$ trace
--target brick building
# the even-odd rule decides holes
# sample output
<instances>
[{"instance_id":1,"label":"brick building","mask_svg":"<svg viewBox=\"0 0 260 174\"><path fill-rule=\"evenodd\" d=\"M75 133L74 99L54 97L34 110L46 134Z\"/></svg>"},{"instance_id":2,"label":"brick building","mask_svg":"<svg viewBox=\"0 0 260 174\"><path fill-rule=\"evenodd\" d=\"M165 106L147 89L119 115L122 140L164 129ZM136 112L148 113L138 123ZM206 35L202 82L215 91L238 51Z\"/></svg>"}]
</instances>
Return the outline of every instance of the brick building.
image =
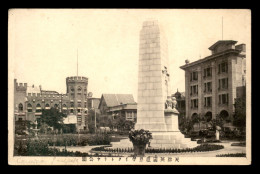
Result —
<instances>
[{"instance_id":1,"label":"brick building","mask_svg":"<svg viewBox=\"0 0 260 174\"><path fill-rule=\"evenodd\" d=\"M234 103L237 96L237 87L245 86L246 81L245 77L246 73L246 45L244 44L236 45L237 41L229 40L220 40L208 48L212 51L211 55L204 58L191 63L186 59L186 64L180 67L182 69L185 71L185 95L186 99L185 103L186 107L186 117L191 118L194 116L204 116L210 120L216 118L217 115L219 115L226 120L232 121L233 117L232 116L234 112Z\"/></svg>"},{"instance_id":2,"label":"brick building","mask_svg":"<svg viewBox=\"0 0 260 174\"><path fill-rule=\"evenodd\" d=\"M50 109L51 107L59 109L59 111L67 115L67 118L70 118L70 120L77 120L76 126L77 130L88 130L87 124L87 120L88 108L87 103L88 97L87 92L88 82L88 78L79 76L75 76L73 77L66 77L66 83L67 89L66 94L60 94L56 91L42 90L40 85L39 87L33 85L28 87L27 83L23 83L25 84L20 83L18 84L16 78L14 81L14 112L15 120L28 120L33 122L36 120L41 118L42 109ZM65 122L69 122L67 119Z\"/></svg>"}]
</instances>

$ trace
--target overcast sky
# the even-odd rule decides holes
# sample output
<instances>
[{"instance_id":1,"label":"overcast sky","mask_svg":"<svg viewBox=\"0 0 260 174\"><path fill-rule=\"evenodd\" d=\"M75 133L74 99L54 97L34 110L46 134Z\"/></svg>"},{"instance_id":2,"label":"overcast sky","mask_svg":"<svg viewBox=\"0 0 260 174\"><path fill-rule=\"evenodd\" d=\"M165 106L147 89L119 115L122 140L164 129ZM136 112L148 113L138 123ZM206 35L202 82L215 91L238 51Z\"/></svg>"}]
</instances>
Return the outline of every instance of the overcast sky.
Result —
<instances>
[{"instance_id":1,"label":"overcast sky","mask_svg":"<svg viewBox=\"0 0 260 174\"><path fill-rule=\"evenodd\" d=\"M70 9L63 10L31 9L10 10L9 17L9 75L10 79L16 78L19 83L26 83L30 86L33 84L38 86L41 85L44 90L54 90L60 93L66 93L66 77L71 76L76 76L77 70L77 50L78 48L79 70L79 76L84 76L89 78L88 91L93 93L93 97L100 97L102 93L127 93L134 94L135 101L137 98L137 80L139 52L139 33L142 26L142 22L149 18L157 19L164 29L168 42L172 93L176 92L177 88L182 92L185 88L184 73L179 67L185 64L185 60L189 59L191 62L210 55L208 48L217 41L222 39L222 15L223 17L223 40L237 40L238 44L243 43L247 44L247 50L250 48L251 15L249 10L148 10L129 10L123 9L119 10L113 9L88 10Z\"/></svg>"}]
</instances>

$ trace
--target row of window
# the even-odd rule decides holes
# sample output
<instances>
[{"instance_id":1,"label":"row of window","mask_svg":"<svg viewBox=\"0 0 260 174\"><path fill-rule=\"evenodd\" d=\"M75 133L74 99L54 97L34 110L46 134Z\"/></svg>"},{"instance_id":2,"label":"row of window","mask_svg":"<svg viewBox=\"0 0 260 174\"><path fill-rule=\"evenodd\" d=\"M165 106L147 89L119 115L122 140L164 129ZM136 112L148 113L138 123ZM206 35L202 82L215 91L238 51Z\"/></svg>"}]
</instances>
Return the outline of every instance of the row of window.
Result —
<instances>
[{"instance_id":1,"label":"row of window","mask_svg":"<svg viewBox=\"0 0 260 174\"><path fill-rule=\"evenodd\" d=\"M224 79L219 79L218 86L219 91L221 89L228 89L228 78L222 78ZM204 83L204 93L211 92L212 92L212 82L206 82L208 83ZM190 95L197 94L198 94L198 85L193 85L190 90L190 92L191 90Z\"/></svg>"},{"instance_id":2,"label":"row of window","mask_svg":"<svg viewBox=\"0 0 260 174\"><path fill-rule=\"evenodd\" d=\"M82 88L79 86L77 90L80 92L81 92ZM74 92L74 88L72 87L71 86L71 91ZM85 93L87 90L85 87L84 89Z\"/></svg>"},{"instance_id":3,"label":"row of window","mask_svg":"<svg viewBox=\"0 0 260 174\"><path fill-rule=\"evenodd\" d=\"M228 71L228 64L227 62L223 62L219 64L218 65L218 74L225 73L229 72ZM212 68L210 67L206 68L205 68L203 72L203 76L204 78L209 77L213 76L212 75ZM198 73L199 72L195 71L191 73L190 74L190 81L194 81L198 80Z\"/></svg>"},{"instance_id":4,"label":"row of window","mask_svg":"<svg viewBox=\"0 0 260 174\"><path fill-rule=\"evenodd\" d=\"M219 95L219 104L228 104L229 96L228 94L223 94ZM212 97L204 97L204 107L211 107L212 105ZM198 99L192 99L191 102L191 108L198 108Z\"/></svg>"},{"instance_id":5,"label":"row of window","mask_svg":"<svg viewBox=\"0 0 260 174\"><path fill-rule=\"evenodd\" d=\"M82 93L77 93L77 96L80 97L81 97ZM71 93L71 97L74 98L75 97L74 93ZM86 94L84 94L85 99L86 98Z\"/></svg>"},{"instance_id":6,"label":"row of window","mask_svg":"<svg viewBox=\"0 0 260 174\"><path fill-rule=\"evenodd\" d=\"M18 106L19 111L23 111L23 105L21 102ZM27 109L30 110L32 110L32 106L29 102L27 105ZM37 108L41 108L41 105L39 104L36 105L36 111L40 109L37 109ZM59 108L58 104L56 104L55 103L54 108ZM47 103L45 106L47 108L51 106ZM69 106L74 107L74 103L70 103L72 104ZM67 107L67 105L65 104L63 104L63 107ZM79 102L78 107L81 107L81 105ZM86 104L84 106L86 109Z\"/></svg>"}]
</instances>

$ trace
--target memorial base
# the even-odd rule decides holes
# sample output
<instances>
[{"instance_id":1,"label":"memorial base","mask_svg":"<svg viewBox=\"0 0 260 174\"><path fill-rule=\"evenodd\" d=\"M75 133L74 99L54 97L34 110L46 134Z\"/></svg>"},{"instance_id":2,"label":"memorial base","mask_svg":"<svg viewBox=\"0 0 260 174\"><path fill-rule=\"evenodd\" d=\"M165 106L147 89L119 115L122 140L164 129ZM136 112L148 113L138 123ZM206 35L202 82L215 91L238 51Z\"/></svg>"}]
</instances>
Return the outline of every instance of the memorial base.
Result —
<instances>
[{"instance_id":1,"label":"memorial base","mask_svg":"<svg viewBox=\"0 0 260 174\"><path fill-rule=\"evenodd\" d=\"M193 148L199 145L197 143L196 141L191 141L191 139L189 138L185 138L183 134L179 131L175 131L177 132L152 132L153 139L151 140L150 147L146 147L149 148L175 148L180 149L189 148ZM113 142L111 148L133 148L133 146L132 142L128 139L124 139L119 142Z\"/></svg>"}]
</instances>

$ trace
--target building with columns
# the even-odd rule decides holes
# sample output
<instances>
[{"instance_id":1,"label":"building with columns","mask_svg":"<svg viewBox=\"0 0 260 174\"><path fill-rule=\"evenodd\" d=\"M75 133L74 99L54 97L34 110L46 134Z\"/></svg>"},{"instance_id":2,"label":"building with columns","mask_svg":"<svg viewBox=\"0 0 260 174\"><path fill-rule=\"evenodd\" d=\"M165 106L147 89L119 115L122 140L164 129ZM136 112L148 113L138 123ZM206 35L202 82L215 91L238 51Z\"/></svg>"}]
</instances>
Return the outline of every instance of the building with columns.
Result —
<instances>
[{"instance_id":1,"label":"building with columns","mask_svg":"<svg viewBox=\"0 0 260 174\"><path fill-rule=\"evenodd\" d=\"M234 112L234 103L237 96L237 87L245 86L246 80L245 78L246 74L246 45L242 44L236 45L237 41L231 40L220 40L213 44L209 49L212 53L211 55L204 58L191 63L186 59L186 64L180 67L182 69L185 71L185 96L186 114L186 118L192 118L195 116L205 117L208 121L212 119L215 119L218 114L220 116L229 122L232 121Z\"/></svg>"}]
</instances>

